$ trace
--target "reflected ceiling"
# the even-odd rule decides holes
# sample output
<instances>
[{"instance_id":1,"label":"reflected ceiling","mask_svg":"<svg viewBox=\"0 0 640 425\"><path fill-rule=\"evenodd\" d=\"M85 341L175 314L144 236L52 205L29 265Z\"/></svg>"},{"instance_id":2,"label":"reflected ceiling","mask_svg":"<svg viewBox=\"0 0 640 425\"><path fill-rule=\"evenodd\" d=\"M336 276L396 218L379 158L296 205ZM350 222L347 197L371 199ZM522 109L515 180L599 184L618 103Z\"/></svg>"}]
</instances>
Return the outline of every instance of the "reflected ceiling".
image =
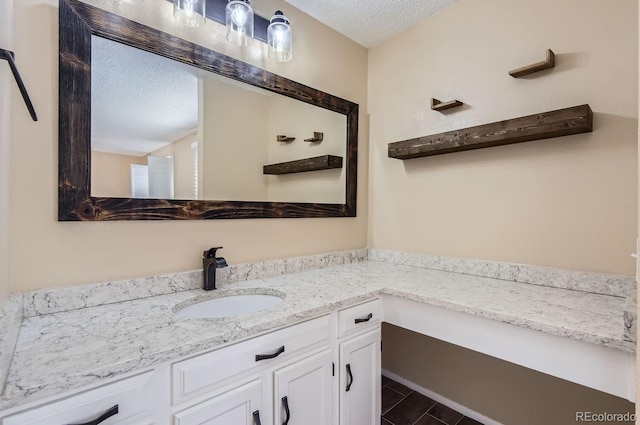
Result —
<instances>
[{"instance_id":1,"label":"reflected ceiling","mask_svg":"<svg viewBox=\"0 0 640 425\"><path fill-rule=\"evenodd\" d=\"M92 36L92 63L92 150L136 156L141 156L157 150L197 129L198 121L198 75L202 71L176 61L169 61L160 56L101 38Z\"/></svg>"}]
</instances>

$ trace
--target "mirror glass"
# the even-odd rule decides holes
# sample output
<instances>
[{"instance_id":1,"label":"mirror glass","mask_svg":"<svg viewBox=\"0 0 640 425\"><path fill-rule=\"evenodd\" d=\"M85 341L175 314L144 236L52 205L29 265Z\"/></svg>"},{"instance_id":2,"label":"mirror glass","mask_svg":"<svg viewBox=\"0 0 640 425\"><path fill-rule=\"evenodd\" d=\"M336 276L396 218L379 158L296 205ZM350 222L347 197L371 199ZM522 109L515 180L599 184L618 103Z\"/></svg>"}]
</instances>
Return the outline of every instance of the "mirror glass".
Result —
<instances>
[{"instance_id":1,"label":"mirror glass","mask_svg":"<svg viewBox=\"0 0 640 425\"><path fill-rule=\"evenodd\" d=\"M91 44L91 197L280 202L345 203L346 177L345 167L310 172L276 175L264 174L263 166L325 155L345 158L347 142L347 119L345 115L218 75L214 73L92 34ZM322 141L309 142L315 132L322 132Z\"/></svg>"},{"instance_id":2,"label":"mirror glass","mask_svg":"<svg viewBox=\"0 0 640 425\"><path fill-rule=\"evenodd\" d=\"M58 221L237 219L260 218L355 217L357 200L358 104L265 70L78 0L61 0L59 10L59 72Z\"/></svg>"}]
</instances>

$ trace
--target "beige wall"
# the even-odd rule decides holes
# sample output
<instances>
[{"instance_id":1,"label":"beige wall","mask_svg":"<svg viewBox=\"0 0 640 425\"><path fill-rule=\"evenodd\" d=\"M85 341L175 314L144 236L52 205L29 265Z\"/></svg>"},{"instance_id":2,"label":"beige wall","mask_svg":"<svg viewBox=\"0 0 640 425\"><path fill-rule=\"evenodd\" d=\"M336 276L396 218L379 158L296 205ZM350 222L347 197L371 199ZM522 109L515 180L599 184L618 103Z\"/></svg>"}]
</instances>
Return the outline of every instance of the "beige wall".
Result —
<instances>
[{"instance_id":1,"label":"beige wall","mask_svg":"<svg viewBox=\"0 0 640 425\"><path fill-rule=\"evenodd\" d=\"M383 337L382 368L387 370L501 423L524 425L565 425L575 423L575 412L580 411L618 413L634 413L634 404L626 400L479 353L388 324L383 324Z\"/></svg>"},{"instance_id":2,"label":"beige wall","mask_svg":"<svg viewBox=\"0 0 640 425\"><path fill-rule=\"evenodd\" d=\"M367 51L280 0L263 0L254 5L258 14L270 17L276 9L282 9L295 27L294 61L277 65L267 59L265 43L257 42L242 52L224 40L224 26L214 23L195 29L179 27L172 22L172 4L164 1L146 1L140 5L122 4L115 6L109 0L92 2L106 8L115 7L124 15L137 14L139 20L300 82L360 104L358 218L247 220L107 222L99 223L57 222L57 206L58 0L23 0L15 3L14 39L16 52L21 59L21 69L42 119L37 125L30 122L27 114L12 114L13 145L12 160L13 201L10 207L12 233L10 258L14 265L9 279L14 291L201 268L200 255L203 250L212 246L225 246L221 254L232 264L250 261L365 247L367 234L367 196L368 130L365 113L367 97ZM39 268L31 267L34 247L48 254L40 258ZM14 95L11 110L21 111L23 107Z\"/></svg>"},{"instance_id":3,"label":"beige wall","mask_svg":"<svg viewBox=\"0 0 640 425\"><path fill-rule=\"evenodd\" d=\"M92 196L119 197L127 198L131 196L131 175L130 168L131 164L147 164L146 156L139 157L133 156L92 151L91 172L91 192Z\"/></svg>"},{"instance_id":4,"label":"beige wall","mask_svg":"<svg viewBox=\"0 0 640 425\"><path fill-rule=\"evenodd\" d=\"M268 113L268 97L263 93L214 79L202 78L202 92L201 123L203 168L201 167L203 199L261 201L267 201L267 182L261 168L265 163L268 151L266 136Z\"/></svg>"},{"instance_id":5,"label":"beige wall","mask_svg":"<svg viewBox=\"0 0 640 425\"><path fill-rule=\"evenodd\" d=\"M14 92L19 93L12 80L10 69L6 61L0 61L0 93L4 94L0 98L0 201L0 249L0 309L2 308L10 291L9 278L9 237L10 173L11 101ZM0 3L0 48L12 49L13 9L13 0L7 0ZM23 105L22 114L28 114L26 109Z\"/></svg>"},{"instance_id":6,"label":"beige wall","mask_svg":"<svg viewBox=\"0 0 640 425\"><path fill-rule=\"evenodd\" d=\"M443 255L477 258L628 275L635 274L635 263L629 254L635 251L637 216L637 168L638 6L636 0L604 1L543 0L534 2L505 0L462 1L369 52L369 76L371 220L369 246ZM577 105L588 103L594 111L594 133L403 161L387 158L387 145L391 142ZM507 71L542 60L548 47L557 53L556 69L516 80ZM466 106L444 114L429 109L430 97L442 100L460 99Z\"/></svg>"}]
</instances>

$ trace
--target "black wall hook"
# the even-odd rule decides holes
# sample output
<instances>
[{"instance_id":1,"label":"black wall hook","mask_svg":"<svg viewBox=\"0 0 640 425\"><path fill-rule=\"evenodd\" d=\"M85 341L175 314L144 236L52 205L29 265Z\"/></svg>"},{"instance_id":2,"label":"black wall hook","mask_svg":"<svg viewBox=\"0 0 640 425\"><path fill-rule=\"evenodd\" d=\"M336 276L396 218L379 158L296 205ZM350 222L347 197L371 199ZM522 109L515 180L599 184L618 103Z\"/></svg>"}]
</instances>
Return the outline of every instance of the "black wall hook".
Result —
<instances>
[{"instance_id":1,"label":"black wall hook","mask_svg":"<svg viewBox=\"0 0 640 425\"><path fill-rule=\"evenodd\" d=\"M33 120L36 121L38 120L35 110L27 92L23 82L17 69L14 58L14 53L10 51L4 49L0 49L0 59L7 60L10 66L12 72L26 105Z\"/></svg>"}]
</instances>

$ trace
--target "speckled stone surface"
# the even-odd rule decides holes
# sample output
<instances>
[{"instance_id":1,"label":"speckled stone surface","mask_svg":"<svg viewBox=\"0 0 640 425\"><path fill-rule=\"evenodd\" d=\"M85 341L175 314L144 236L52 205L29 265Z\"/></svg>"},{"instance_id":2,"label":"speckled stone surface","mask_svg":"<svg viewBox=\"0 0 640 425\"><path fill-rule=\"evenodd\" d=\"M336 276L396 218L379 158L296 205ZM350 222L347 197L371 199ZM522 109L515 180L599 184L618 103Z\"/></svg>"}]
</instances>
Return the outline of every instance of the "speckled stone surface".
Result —
<instances>
[{"instance_id":1,"label":"speckled stone surface","mask_svg":"<svg viewBox=\"0 0 640 425\"><path fill-rule=\"evenodd\" d=\"M4 307L0 312L0 394L4 389L15 346L17 341L23 318L22 299L22 294L17 294L9 297Z\"/></svg>"},{"instance_id":2,"label":"speckled stone surface","mask_svg":"<svg viewBox=\"0 0 640 425\"><path fill-rule=\"evenodd\" d=\"M625 306L625 298L468 275L375 261L362 261L235 283L222 283L217 291L207 293L198 289L45 315L25 317L10 368L5 392L0 402L1 409L59 394L68 390L200 352L311 318L383 294L395 296L495 320L518 326L633 353L636 345L624 339L623 313ZM285 295L284 302L268 310L240 317L219 319L183 319L173 314L176 306L188 304L193 297L212 297L241 292L250 292L256 288L265 288Z\"/></svg>"},{"instance_id":3,"label":"speckled stone surface","mask_svg":"<svg viewBox=\"0 0 640 425\"><path fill-rule=\"evenodd\" d=\"M109 304L201 288L203 284L203 274L201 270L184 272L122 280L33 291L24 294L24 316L29 317ZM309 270L361 261L367 259L367 249L362 249L265 261L253 263L235 264L218 270L217 283L230 283Z\"/></svg>"},{"instance_id":4,"label":"speckled stone surface","mask_svg":"<svg viewBox=\"0 0 640 425\"><path fill-rule=\"evenodd\" d=\"M625 301L624 320L624 339L631 342L637 342L637 289L635 284L633 288L630 292L629 296L627 296Z\"/></svg>"},{"instance_id":5,"label":"speckled stone surface","mask_svg":"<svg viewBox=\"0 0 640 425\"><path fill-rule=\"evenodd\" d=\"M635 288L635 278L626 276L595 273L521 264L453 257L437 256L407 252L376 249L368 249L368 260L377 261L400 265L404 265L505 280L581 291L614 296L627 297Z\"/></svg>"}]
</instances>

